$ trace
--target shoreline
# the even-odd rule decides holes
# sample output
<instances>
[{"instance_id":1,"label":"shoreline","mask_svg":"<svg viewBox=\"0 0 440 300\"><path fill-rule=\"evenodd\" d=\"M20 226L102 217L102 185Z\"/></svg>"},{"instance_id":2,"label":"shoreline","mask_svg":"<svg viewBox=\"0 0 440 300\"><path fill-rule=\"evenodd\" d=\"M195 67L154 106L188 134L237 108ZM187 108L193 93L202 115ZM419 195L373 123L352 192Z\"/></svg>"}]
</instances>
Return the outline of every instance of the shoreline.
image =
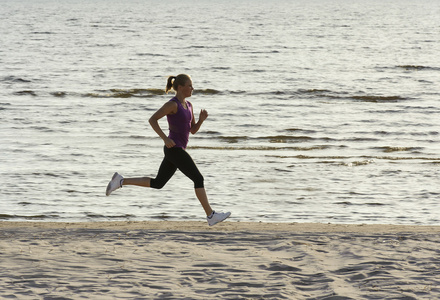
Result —
<instances>
[{"instance_id":1,"label":"shoreline","mask_svg":"<svg viewBox=\"0 0 440 300\"><path fill-rule=\"evenodd\" d=\"M233 222L229 221L223 222L211 227L204 221L115 221L93 222L63 222L7 221L0 221L0 230L6 229L11 230L21 228L37 230L66 229L98 229L102 230L106 229L119 230L151 230L174 231L209 231L216 232L220 231L227 232L277 232L304 233L308 232L313 233L363 233L367 234L382 233L401 233L405 232L412 233L440 233L440 226L426 225L403 225L381 224L366 224L300 223L276 223L254 222Z\"/></svg>"}]
</instances>

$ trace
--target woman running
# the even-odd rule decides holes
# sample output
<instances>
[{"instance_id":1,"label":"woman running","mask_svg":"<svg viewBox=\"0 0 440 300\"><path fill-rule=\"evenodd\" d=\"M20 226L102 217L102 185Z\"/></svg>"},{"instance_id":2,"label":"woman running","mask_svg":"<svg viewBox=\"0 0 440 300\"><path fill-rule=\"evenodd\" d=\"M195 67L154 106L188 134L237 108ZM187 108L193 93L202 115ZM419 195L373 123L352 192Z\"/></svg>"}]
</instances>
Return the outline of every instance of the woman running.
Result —
<instances>
[{"instance_id":1,"label":"woman running","mask_svg":"<svg viewBox=\"0 0 440 300\"><path fill-rule=\"evenodd\" d=\"M203 122L208 118L208 111L201 109L198 122L195 123L192 104L186 98L191 97L194 89L191 78L185 74L181 74L177 76L170 76L167 81L166 92L173 89L177 94L150 117L149 122L154 131L161 137L164 142L164 153L165 155L158 172L156 178L145 177L131 178L124 178L116 172L109 183L106 190L107 197L115 190L127 185L131 185L161 189L170 179L176 171L178 169L193 181L196 195L206 213L208 224L211 226L223 221L230 216L231 212L223 213L214 211L210 206L204 186L204 179L191 157L186 151L190 132L193 134L197 133ZM169 126L169 135L167 136L160 127L158 120L164 117L166 115Z\"/></svg>"}]
</instances>

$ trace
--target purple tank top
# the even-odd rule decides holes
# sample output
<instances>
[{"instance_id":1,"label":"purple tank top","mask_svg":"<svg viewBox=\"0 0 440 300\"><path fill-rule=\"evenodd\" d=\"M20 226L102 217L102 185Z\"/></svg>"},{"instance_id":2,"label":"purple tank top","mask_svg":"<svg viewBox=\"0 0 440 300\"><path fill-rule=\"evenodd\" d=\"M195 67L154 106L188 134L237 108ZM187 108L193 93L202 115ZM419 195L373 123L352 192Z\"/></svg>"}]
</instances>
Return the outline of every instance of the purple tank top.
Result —
<instances>
[{"instance_id":1,"label":"purple tank top","mask_svg":"<svg viewBox=\"0 0 440 300\"><path fill-rule=\"evenodd\" d=\"M172 114L167 115L167 118L169 126L169 133L168 137L176 143L176 147L186 149L188 143L191 126L192 118L192 107L191 103L187 101L187 105L188 109L185 109L180 102L180 101L175 97L170 100L176 102L178 106L177 113L170 115Z\"/></svg>"}]
</instances>

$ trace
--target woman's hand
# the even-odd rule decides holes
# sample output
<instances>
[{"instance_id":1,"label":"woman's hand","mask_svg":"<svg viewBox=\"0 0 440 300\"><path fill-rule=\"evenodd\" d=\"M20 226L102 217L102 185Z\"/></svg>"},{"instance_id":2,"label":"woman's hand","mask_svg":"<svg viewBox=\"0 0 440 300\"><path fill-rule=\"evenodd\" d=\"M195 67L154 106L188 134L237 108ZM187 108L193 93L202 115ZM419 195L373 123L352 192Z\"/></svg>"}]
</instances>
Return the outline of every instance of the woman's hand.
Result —
<instances>
[{"instance_id":1,"label":"woman's hand","mask_svg":"<svg viewBox=\"0 0 440 300\"><path fill-rule=\"evenodd\" d=\"M166 147L168 148L172 148L176 145L174 141L171 139L167 137L164 140L163 138Z\"/></svg>"},{"instance_id":2,"label":"woman's hand","mask_svg":"<svg viewBox=\"0 0 440 300\"><path fill-rule=\"evenodd\" d=\"M205 121L208 117L208 112L204 109L203 109L200 111L199 120L201 122Z\"/></svg>"},{"instance_id":3,"label":"woman's hand","mask_svg":"<svg viewBox=\"0 0 440 300\"><path fill-rule=\"evenodd\" d=\"M202 109L200 112L199 117L197 124L194 119L194 115L193 113L192 119L191 128L190 132L193 134L197 133L201 126L203 122L207 119L208 115L208 113L206 110Z\"/></svg>"}]
</instances>

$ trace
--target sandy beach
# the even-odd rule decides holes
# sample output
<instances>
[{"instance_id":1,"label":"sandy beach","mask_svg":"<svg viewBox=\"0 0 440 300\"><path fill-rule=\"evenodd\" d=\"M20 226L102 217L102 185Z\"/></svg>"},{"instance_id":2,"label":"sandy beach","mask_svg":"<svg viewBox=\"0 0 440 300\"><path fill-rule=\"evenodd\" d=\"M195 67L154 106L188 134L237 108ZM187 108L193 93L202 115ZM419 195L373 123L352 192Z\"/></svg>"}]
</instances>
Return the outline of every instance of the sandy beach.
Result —
<instances>
[{"instance_id":1,"label":"sandy beach","mask_svg":"<svg viewBox=\"0 0 440 300\"><path fill-rule=\"evenodd\" d=\"M281 223L258 223L226 222L210 228L203 222L183 222L159 221L155 222L99 222L95 223L25 222L0 222L0 298L9 299L439 299L440 293L440 226L356 225Z\"/></svg>"}]
</instances>

